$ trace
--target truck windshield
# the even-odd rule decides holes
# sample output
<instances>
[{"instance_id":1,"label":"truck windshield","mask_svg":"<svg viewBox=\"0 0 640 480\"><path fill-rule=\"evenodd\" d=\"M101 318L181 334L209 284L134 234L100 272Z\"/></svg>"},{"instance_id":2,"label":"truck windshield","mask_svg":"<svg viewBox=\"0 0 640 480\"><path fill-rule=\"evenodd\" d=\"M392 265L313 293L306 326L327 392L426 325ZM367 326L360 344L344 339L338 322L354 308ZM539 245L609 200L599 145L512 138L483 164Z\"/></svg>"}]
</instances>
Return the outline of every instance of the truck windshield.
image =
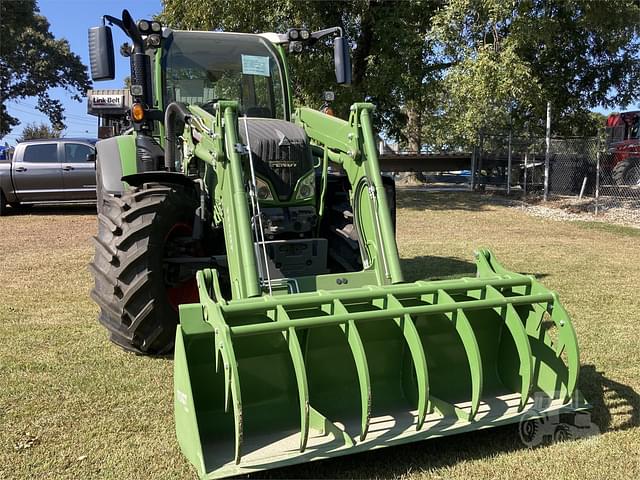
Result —
<instances>
[{"instance_id":1,"label":"truck windshield","mask_svg":"<svg viewBox=\"0 0 640 480\"><path fill-rule=\"evenodd\" d=\"M252 117L275 118L285 119L285 94L282 81L283 76L281 64L277 61L276 53L266 40L256 35L245 35L211 32L174 32L166 44L163 61L164 65L165 105L173 101L198 105L210 111L218 100L237 100L240 104L240 114Z\"/></svg>"}]
</instances>

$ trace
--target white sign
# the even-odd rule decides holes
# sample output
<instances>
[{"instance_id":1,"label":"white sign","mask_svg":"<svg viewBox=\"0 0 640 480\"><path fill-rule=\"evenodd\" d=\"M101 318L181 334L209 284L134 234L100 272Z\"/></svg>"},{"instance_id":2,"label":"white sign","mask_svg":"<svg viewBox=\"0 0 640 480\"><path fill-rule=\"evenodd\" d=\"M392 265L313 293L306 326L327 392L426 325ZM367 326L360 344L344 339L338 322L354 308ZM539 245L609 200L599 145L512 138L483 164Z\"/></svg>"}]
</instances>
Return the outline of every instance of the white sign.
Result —
<instances>
[{"instance_id":1,"label":"white sign","mask_svg":"<svg viewBox=\"0 0 640 480\"><path fill-rule=\"evenodd\" d=\"M242 64L242 74L249 75L270 76L269 63L269 57L259 56L247 55L241 54Z\"/></svg>"},{"instance_id":2,"label":"white sign","mask_svg":"<svg viewBox=\"0 0 640 480\"><path fill-rule=\"evenodd\" d=\"M124 95L120 94L95 94L90 97L90 104L91 108L124 108Z\"/></svg>"}]
</instances>

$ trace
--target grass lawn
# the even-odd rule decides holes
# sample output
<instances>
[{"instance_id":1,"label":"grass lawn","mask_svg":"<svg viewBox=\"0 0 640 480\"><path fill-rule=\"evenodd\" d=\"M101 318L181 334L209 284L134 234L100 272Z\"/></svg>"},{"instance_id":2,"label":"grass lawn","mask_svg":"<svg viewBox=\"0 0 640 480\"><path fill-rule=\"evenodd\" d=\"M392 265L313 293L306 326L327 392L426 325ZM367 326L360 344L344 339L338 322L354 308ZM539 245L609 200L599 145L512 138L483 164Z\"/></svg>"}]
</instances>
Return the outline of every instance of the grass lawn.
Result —
<instances>
[{"instance_id":1,"label":"grass lawn","mask_svg":"<svg viewBox=\"0 0 640 480\"><path fill-rule=\"evenodd\" d=\"M407 279L473 274L472 251L479 246L489 246L504 265L515 271L536 275L550 288L558 291L574 322L582 350L580 387L594 407L592 418L603 433L595 437L529 449L522 446L514 426L429 441L261 473L260 477L291 478L576 478L640 478L640 253L639 231L621 227L607 228L591 223L551 221L525 215L518 209L492 204L485 196L462 193L400 192L397 237ZM91 257L95 218L91 209L70 207L51 210L44 207L0 219L0 478L96 478L127 479L194 478L194 473L180 454L174 433L172 395L172 360L139 357L125 353L110 343L96 320L97 308L88 296L92 281L86 267Z\"/></svg>"}]
</instances>

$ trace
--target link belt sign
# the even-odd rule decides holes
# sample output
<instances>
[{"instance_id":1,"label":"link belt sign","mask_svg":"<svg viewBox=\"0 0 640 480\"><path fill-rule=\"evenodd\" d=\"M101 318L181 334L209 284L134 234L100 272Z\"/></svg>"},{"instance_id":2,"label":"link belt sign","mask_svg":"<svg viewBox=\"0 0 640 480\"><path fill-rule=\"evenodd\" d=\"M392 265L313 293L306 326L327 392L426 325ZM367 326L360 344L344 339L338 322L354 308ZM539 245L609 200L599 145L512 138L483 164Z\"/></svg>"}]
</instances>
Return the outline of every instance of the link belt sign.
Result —
<instances>
[{"instance_id":1,"label":"link belt sign","mask_svg":"<svg viewBox=\"0 0 640 480\"><path fill-rule=\"evenodd\" d=\"M124 94L95 94L90 97L90 108L95 109L105 109L124 108Z\"/></svg>"}]
</instances>

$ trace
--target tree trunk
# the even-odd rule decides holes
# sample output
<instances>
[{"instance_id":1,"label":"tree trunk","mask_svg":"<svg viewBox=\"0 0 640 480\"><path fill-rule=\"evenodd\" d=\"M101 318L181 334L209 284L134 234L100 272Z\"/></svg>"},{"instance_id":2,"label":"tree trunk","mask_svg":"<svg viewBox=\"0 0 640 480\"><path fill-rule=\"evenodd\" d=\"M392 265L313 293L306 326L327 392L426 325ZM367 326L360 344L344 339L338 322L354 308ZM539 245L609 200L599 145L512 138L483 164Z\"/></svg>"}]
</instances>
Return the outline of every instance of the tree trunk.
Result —
<instances>
[{"instance_id":1,"label":"tree trunk","mask_svg":"<svg viewBox=\"0 0 640 480\"><path fill-rule=\"evenodd\" d=\"M407 123L405 129L405 134L407 141L408 150L412 152L418 153L421 151L422 143L422 111L418 105L412 102L406 104Z\"/></svg>"}]
</instances>

